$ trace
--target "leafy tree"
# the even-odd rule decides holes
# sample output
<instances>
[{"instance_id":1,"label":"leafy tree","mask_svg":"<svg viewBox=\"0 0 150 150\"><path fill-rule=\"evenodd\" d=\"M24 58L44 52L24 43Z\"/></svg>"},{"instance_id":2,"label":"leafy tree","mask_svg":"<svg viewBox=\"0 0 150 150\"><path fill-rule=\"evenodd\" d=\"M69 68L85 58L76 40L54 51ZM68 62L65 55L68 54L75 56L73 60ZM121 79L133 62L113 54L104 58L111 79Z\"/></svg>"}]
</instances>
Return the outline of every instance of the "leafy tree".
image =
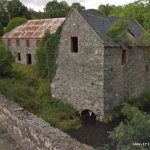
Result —
<instances>
[{"instance_id":1,"label":"leafy tree","mask_svg":"<svg viewBox=\"0 0 150 150\"><path fill-rule=\"evenodd\" d=\"M81 5L82 4L75 2L77 3L72 3L71 8L74 8L78 10L84 10L85 8L85 7Z\"/></svg>"},{"instance_id":2,"label":"leafy tree","mask_svg":"<svg viewBox=\"0 0 150 150\"><path fill-rule=\"evenodd\" d=\"M149 142L150 136L150 117L149 115L142 112L137 108L135 107L130 107L129 105L125 105L125 106L122 111L123 113L127 118L124 123L122 121L118 127L117 127L111 132L110 137L113 141L113 144L115 144L117 149L118 150L148 150L149 147L145 146L136 146L132 144L135 143L143 143Z\"/></svg>"},{"instance_id":3,"label":"leafy tree","mask_svg":"<svg viewBox=\"0 0 150 150\"><path fill-rule=\"evenodd\" d=\"M87 12L97 15L100 15L100 12L98 10L94 9L88 9Z\"/></svg>"},{"instance_id":4,"label":"leafy tree","mask_svg":"<svg viewBox=\"0 0 150 150\"><path fill-rule=\"evenodd\" d=\"M11 76L12 70L12 63L14 62L14 58L10 52L5 50L4 44L3 46L1 43L0 48L0 77L9 76Z\"/></svg>"},{"instance_id":5,"label":"leafy tree","mask_svg":"<svg viewBox=\"0 0 150 150\"><path fill-rule=\"evenodd\" d=\"M17 18L14 18L11 20L10 21L6 27L5 32L5 33L10 31L16 27L26 22L27 20L27 19L19 17L15 17Z\"/></svg>"},{"instance_id":6,"label":"leafy tree","mask_svg":"<svg viewBox=\"0 0 150 150\"><path fill-rule=\"evenodd\" d=\"M40 11L38 12L34 11L33 9L29 9L29 11L31 15L31 19L40 19L44 18L43 14L44 13Z\"/></svg>"},{"instance_id":7,"label":"leafy tree","mask_svg":"<svg viewBox=\"0 0 150 150\"><path fill-rule=\"evenodd\" d=\"M45 12L44 14L47 19L47 17L50 18L54 18L63 17L67 16L68 12L69 14L70 8L69 6L65 1L57 2L57 0L53 0L55 1L51 1L47 3L45 9L44 8Z\"/></svg>"},{"instance_id":8,"label":"leafy tree","mask_svg":"<svg viewBox=\"0 0 150 150\"><path fill-rule=\"evenodd\" d=\"M23 5L19 0L12 0L8 2L7 9L9 13L9 18L12 19L15 17L23 17L29 19L31 19L31 15L29 11L28 12L28 8Z\"/></svg>"},{"instance_id":9,"label":"leafy tree","mask_svg":"<svg viewBox=\"0 0 150 150\"><path fill-rule=\"evenodd\" d=\"M7 4L8 4L7 0L0 0L0 21L2 25L2 26L6 26L9 21L8 11L7 10Z\"/></svg>"}]
</instances>

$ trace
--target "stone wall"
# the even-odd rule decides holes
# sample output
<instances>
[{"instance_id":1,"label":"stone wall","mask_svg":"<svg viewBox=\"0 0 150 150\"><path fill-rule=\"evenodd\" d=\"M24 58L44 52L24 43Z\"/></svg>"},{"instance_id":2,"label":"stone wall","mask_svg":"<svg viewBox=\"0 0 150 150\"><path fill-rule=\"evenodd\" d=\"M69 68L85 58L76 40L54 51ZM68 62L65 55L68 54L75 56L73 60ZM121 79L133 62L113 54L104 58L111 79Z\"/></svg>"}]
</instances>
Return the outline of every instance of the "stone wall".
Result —
<instances>
[{"instance_id":1,"label":"stone wall","mask_svg":"<svg viewBox=\"0 0 150 150\"><path fill-rule=\"evenodd\" d=\"M70 103L72 105L80 112L84 110L84 109L88 109L92 111L101 118L103 115L103 79L104 81L103 72L103 66L104 58L103 54L104 52L104 48L100 38L93 30L76 10L73 10L69 16L66 20L63 26L60 42L59 53L57 62L58 66L57 72L52 84L51 83L53 97L60 98L64 100L64 102ZM75 37L73 36L78 37L78 53L71 52L71 37Z\"/></svg>"},{"instance_id":2,"label":"stone wall","mask_svg":"<svg viewBox=\"0 0 150 150\"><path fill-rule=\"evenodd\" d=\"M53 127L49 124L43 120L25 110L15 103L6 99L5 97L0 95L0 123L3 127L7 129L8 132L17 143L26 150L92 150L92 148L86 145L80 143L73 139L68 135L64 133L56 128Z\"/></svg>"},{"instance_id":3,"label":"stone wall","mask_svg":"<svg viewBox=\"0 0 150 150\"><path fill-rule=\"evenodd\" d=\"M15 57L16 63L27 64L27 54L31 54L32 60L32 64L35 64L35 56L37 47L36 45L37 39L29 39L28 38L29 42L30 46L28 48L26 45L26 41L27 39L19 39L19 45L21 46L16 46L16 40L18 39L9 39L11 42L11 44L8 48L8 39L3 39L3 41L7 49L10 50ZM20 52L21 58L21 60L19 61L16 56L18 52L19 54Z\"/></svg>"},{"instance_id":4,"label":"stone wall","mask_svg":"<svg viewBox=\"0 0 150 150\"><path fill-rule=\"evenodd\" d=\"M104 90L104 95L105 103L104 101L105 111L107 111L118 105L125 100L128 99L134 98L139 96L142 92L150 90L150 58L150 49L146 48L128 48L124 49L120 48L105 48L104 55L105 56L104 61ZM122 64L122 51L126 49L126 60L125 64Z\"/></svg>"}]
</instances>

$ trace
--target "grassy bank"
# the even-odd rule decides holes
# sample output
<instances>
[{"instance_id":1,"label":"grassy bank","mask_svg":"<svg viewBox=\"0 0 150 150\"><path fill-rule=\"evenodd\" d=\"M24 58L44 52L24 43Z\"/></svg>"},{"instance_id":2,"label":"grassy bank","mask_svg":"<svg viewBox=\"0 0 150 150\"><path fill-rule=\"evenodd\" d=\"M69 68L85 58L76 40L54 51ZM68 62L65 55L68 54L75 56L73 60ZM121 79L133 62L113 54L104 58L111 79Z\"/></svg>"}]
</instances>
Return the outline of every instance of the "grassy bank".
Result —
<instances>
[{"instance_id":1,"label":"grassy bank","mask_svg":"<svg viewBox=\"0 0 150 150\"><path fill-rule=\"evenodd\" d=\"M37 76L36 72L33 67L33 66L22 65L18 64L14 64L13 66L14 70L14 77L12 78L1 78L0 81L0 93L20 104L22 107L35 114L41 117L52 125L59 128L63 130L73 128L77 128L81 125L80 124L79 118L76 111L69 105L64 104L58 100L56 99L51 98L49 94L49 86L50 86L47 78L44 79Z\"/></svg>"}]
</instances>

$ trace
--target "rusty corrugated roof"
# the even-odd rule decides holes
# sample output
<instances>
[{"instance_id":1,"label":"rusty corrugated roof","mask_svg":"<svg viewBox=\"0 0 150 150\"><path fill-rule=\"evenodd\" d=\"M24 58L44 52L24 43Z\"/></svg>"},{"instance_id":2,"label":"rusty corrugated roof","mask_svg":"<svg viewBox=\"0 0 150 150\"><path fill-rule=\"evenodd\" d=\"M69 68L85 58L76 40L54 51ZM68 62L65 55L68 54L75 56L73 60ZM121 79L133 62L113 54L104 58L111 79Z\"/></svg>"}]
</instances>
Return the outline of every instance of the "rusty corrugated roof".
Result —
<instances>
[{"instance_id":1,"label":"rusty corrugated roof","mask_svg":"<svg viewBox=\"0 0 150 150\"><path fill-rule=\"evenodd\" d=\"M44 34L44 32L47 30L51 32L49 33L54 33L60 25L64 22L65 18L55 18L51 19L46 19L34 20L30 20L23 24L15 28L11 31L5 34L4 35L2 38L42 38Z\"/></svg>"}]
</instances>

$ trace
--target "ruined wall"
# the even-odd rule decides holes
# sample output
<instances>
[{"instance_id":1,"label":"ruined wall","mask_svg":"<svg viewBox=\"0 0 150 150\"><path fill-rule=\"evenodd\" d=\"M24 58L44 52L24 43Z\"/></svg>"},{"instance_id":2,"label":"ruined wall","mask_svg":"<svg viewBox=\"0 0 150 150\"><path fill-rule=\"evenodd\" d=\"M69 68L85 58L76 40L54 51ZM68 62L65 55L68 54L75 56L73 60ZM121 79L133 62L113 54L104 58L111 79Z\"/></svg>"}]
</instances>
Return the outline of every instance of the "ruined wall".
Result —
<instances>
[{"instance_id":1,"label":"ruined wall","mask_svg":"<svg viewBox=\"0 0 150 150\"><path fill-rule=\"evenodd\" d=\"M139 48L134 48L126 49L126 62L123 66L122 63L122 50L124 49L118 48L105 48L104 57L105 55L104 64L105 67L104 72L104 95L105 103L104 101L105 107L105 111L107 111L115 106L117 106L123 101L127 99L130 99L134 97L138 97L141 93L150 89L150 69L149 71L150 65L150 51L149 49Z\"/></svg>"},{"instance_id":2,"label":"ruined wall","mask_svg":"<svg viewBox=\"0 0 150 150\"><path fill-rule=\"evenodd\" d=\"M8 132L17 143L25 150L92 150L92 148L86 145L80 143L70 137L70 136L63 132L51 126L46 122L40 118L30 113L22 108L17 104L11 101L7 100L4 96L0 95L0 123L3 127L7 129Z\"/></svg>"},{"instance_id":3,"label":"ruined wall","mask_svg":"<svg viewBox=\"0 0 150 150\"><path fill-rule=\"evenodd\" d=\"M58 58L57 62L58 66L57 72L52 84L51 83L53 97L60 98L69 103L73 105L77 110L81 112L82 110L87 109L91 110L95 113L100 117L102 117L103 113L103 63L104 59L103 54L103 45L100 39L96 34L89 26L85 20L74 10L70 15L65 22L63 26L62 33L60 41L60 45ZM78 53L71 52L71 40L70 40L72 36L78 36L78 47L79 45Z\"/></svg>"},{"instance_id":4,"label":"ruined wall","mask_svg":"<svg viewBox=\"0 0 150 150\"><path fill-rule=\"evenodd\" d=\"M15 57L16 63L27 64L27 54L31 54L32 56L32 64L35 64L36 59L35 61L36 50L37 48L36 43L37 39L29 39L30 47L27 47L26 44L26 39L19 39L20 46L16 46L16 39L10 39L11 43L11 45L12 46L8 47L8 39L3 39L3 41L7 49L10 50ZM21 55L21 61L18 61L16 55L18 53L22 54Z\"/></svg>"}]
</instances>

